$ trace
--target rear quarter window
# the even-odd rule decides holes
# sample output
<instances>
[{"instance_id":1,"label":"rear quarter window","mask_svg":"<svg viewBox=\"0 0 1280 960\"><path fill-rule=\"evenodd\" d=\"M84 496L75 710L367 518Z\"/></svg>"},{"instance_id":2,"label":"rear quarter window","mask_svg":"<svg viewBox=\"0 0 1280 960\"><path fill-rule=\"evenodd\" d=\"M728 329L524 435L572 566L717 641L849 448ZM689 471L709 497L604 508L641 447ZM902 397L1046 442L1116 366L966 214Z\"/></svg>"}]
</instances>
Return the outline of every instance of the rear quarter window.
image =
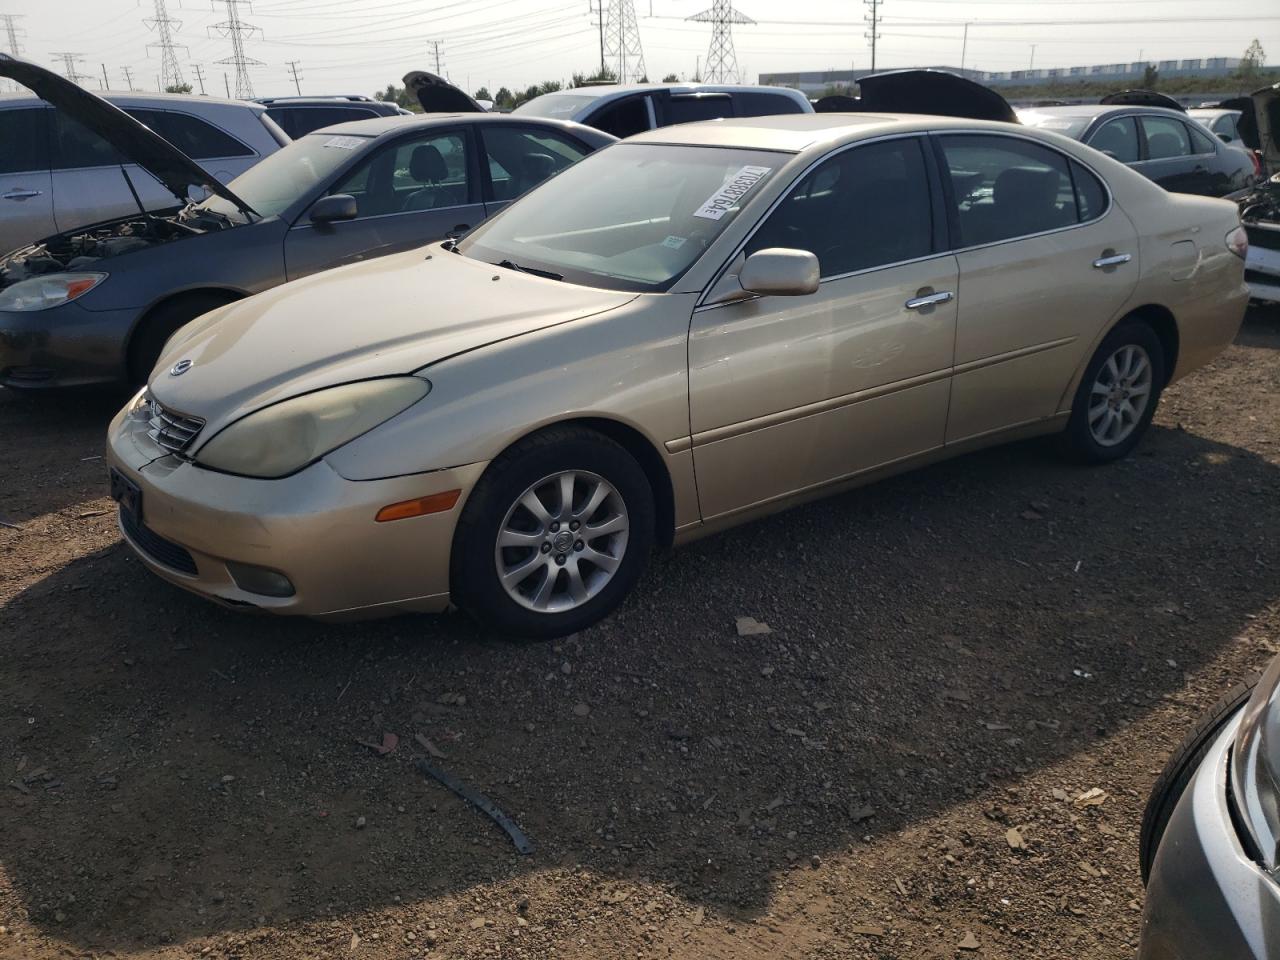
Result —
<instances>
[{"instance_id":1,"label":"rear quarter window","mask_svg":"<svg viewBox=\"0 0 1280 960\"><path fill-rule=\"evenodd\" d=\"M1107 197L1105 189L1099 178L1081 164L1072 159L1070 166L1075 191L1079 222L1085 222L1099 218L1105 213L1107 206Z\"/></svg>"},{"instance_id":2,"label":"rear quarter window","mask_svg":"<svg viewBox=\"0 0 1280 960\"><path fill-rule=\"evenodd\" d=\"M201 118L185 113L168 110L128 109L127 112L149 127L191 158L197 160L254 156L254 151L238 140Z\"/></svg>"}]
</instances>

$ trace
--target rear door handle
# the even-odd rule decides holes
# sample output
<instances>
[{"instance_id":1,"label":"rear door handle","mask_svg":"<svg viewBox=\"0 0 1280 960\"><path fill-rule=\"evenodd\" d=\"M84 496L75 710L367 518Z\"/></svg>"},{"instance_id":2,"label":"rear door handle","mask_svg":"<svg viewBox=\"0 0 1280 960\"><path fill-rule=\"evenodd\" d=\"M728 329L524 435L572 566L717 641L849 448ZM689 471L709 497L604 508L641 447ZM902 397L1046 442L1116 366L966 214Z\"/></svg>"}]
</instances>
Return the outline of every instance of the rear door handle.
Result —
<instances>
[{"instance_id":1,"label":"rear door handle","mask_svg":"<svg viewBox=\"0 0 1280 960\"><path fill-rule=\"evenodd\" d=\"M906 309L913 310L944 303L951 301L954 297L954 293L950 291L943 291L923 296L919 296L908 300L905 304Z\"/></svg>"},{"instance_id":2,"label":"rear door handle","mask_svg":"<svg viewBox=\"0 0 1280 960\"><path fill-rule=\"evenodd\" d=\"M2 195L3 199L10 200L25 200L40 196L44 192L37 190L27 190L18 188Z\"/></svg>"},{"instance_id":3,"label":"rear door handle","mask_svg":"<svg viewBox=\"0 0 1280 960\"><path fill-rule=\"evenodd\" d=\"M1129 263L1132 259L1132 255L1125 253L1120 253L1101 257L1093 261L1092 266L1098 269L1104 269L1108 267L1116 266Z\"/></svg>"}]
</instances>

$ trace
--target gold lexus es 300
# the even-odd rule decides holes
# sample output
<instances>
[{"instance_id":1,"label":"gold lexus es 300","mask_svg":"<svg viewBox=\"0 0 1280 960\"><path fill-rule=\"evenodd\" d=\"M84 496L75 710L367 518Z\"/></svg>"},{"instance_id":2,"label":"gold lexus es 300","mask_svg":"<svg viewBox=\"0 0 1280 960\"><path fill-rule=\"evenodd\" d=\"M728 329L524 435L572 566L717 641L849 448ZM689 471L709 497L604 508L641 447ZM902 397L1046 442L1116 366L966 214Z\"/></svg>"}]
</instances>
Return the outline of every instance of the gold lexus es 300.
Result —
<instances>
[{"instance_id":1,"label":"gold lexus es 300","mask_svg":"<svg viewBox=\"0 0 1280 960\"><path fill-rule=\"evenodd\" d=\"M1016 438L1055 433L1078 460L1103 463L1127 455L1148 428L1163 387L1210 360L1232 341L1245 311L1244 238L1233 203L1172 193L1079 142L1011 124L922 116L802 114L668 126L606 148L552 178L464 238L319 274L215 310L175 334L148 385L110 424L108 459L124 537L154 573L213 600L282 613L337 617L458 606L500 631L543 638L578 630L606 615L634 588L654 545L677 543L918 464Z\"/></svg>"}]
</instances>

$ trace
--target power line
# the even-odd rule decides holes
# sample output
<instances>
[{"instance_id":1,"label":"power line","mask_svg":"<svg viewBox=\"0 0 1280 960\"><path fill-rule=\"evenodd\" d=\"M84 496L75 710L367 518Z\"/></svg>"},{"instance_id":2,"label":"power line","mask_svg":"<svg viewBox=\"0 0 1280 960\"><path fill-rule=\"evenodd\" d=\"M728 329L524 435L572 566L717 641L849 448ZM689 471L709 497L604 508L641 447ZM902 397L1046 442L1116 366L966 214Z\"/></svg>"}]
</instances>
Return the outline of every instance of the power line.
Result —
<instances>
[{"instance_id":1,"label":"power line","mask_svg":"<svg viewBox=\"0 0 1280 960\"><path fill-rule=\"evenodd\" d=\"M154 16L143 21L147 28L156 32L158 38L156 43L148 44L148 48L159 47L161 54L161 72L162 86L167 88L184 86L184 82L178 59L177 50L180 46L190 55L189 49L174 42L173 35L181 26L181 21L169 17L164 0L154 0Z\"/></svg>"},{"instance_id":2,"label":"power line","mask_svg":"<svg viewBox=\"0 0 1280 960\"><path fill-rule=\"evenodd\" d=\"M80 53L60 52L51 54L56 61L61 59L65 76L73 82L79 84L90 79L87 75L79 73L76 65L85 61Z\"/></svg>"},{"instance_id":3,"label":"power line","mask_svg":"<svg viewBox=\"0 0 1280 960\"><path fill-rule=\"evenodd\" d=\"M634 6L634 0L609 0L604 17L602 63L616 62L616 76L619 83L638 81L646 76L643 55Z\"/></svg>"},{"instance_id":4,"label":"power line","mask_svg":"<svg viewBox=\"0 0 1280 960\"><path fill-rule=\"evenodd\" d=\"M300 62L296 60L292 61L285 61L289 69L295 84L295 89L298 95L301 96L300 85L300 78L298 75L297 69Z\"/></svg>"},{"instance_id":5,"label":"power line","mask_svg":"<svg viewBox=\"0 0 1280 960\"><path fill-rule=\"evenodd\" d=\"M240 19L238 5L246 0L219 0L227 7L227 19L209 28L232 41L232 56L215 62L219 64L231 65L235 67L235 97L241 99L250 99L254 96L252 82L247 69L251 66L262 66L264 62L247 56L244 49L244 39L255 34L262 35L261 29Z\"/></svg>"},{"instance_id":6,"label":"power line","mask_svg":"<svg viewBox=\"0 0 1280 960\"><path fill-rule=\"evenodd\" d=\"M733 7L731 0L714 0L713 7L686 19L698 22L711 22L713 26L712 37L706 61L705 79L719 83L735 83L739 81L738 68L732 34L732 24L755 24L756 22Z\"/></svg>"}]
</instances>

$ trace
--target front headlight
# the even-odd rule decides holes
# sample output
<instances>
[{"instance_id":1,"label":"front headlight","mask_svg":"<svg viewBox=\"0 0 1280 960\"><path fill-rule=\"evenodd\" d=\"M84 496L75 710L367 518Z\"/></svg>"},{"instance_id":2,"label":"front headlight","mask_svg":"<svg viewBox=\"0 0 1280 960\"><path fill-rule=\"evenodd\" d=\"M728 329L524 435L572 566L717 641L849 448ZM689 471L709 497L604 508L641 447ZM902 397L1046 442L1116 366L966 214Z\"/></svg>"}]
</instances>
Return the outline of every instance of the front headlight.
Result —
<instances>
[{"instance_id":1,"label":"front headlight","mask_svg":"<svg viewBox=\"0 0 1280 960\"><path fill-rule=\"evenodd\" d=\"M0 291L0 310L19 312L33 312L51 308L75 300L101 283L109 275L105 273L52 273L18 282Z\"/></svg>"},{"instance_id":2,"label":"front headlight","mask_svg":"<svg viewBox=\"0 0 1280 960\"><path fill-rule=\"evenodd\" d=\"M1280 656L1273 660L1256 687L1243 711L1233 747L1231 767L1232 788L1246 827L1267 868L1274 872L1280 860Z\"/></svg>"},{"instance_id":3,"label":"front headlight","mask_svg":"<svg viewBox=\"0 0 1280 960\"><path fill-rule=\"evenodd\" d=\"M291 474L402 412L430 392L430 384L420 378L405 376L352 383L307 394L269 406L230 424L195 453L195 462L214 469L257 478L275 478Z\"/></svg>"}]
</instances>

